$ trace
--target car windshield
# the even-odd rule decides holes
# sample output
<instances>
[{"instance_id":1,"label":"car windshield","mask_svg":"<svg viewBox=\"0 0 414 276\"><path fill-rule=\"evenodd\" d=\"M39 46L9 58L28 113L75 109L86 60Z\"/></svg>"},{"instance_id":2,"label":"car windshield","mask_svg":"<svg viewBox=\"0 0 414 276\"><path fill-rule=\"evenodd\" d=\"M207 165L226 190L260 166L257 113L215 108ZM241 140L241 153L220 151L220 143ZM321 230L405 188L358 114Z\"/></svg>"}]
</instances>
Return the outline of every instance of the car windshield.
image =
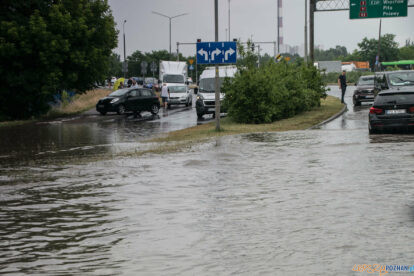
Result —
<instances>
[{"instance_id":1,"label":"car windshield","mask_svg":"<svg viewBox=\"0 0 414 276\"><path fill-rule=\"evenodd\" d=\"M378 94L376 101L376 104L414 104L414 92L403 92L401 93L387 93L381 94L383 93Z\"/></svg>"},{"instance_id":2,"label":"car windshield","mask_svg":"<svg viewBox=\"0 0 414 276\"><path fill-rule=\"evenodd\" d=\"M182 75L164 75L163 78L163 82L168 83L184 83L184 76Z\"/></svg>"},{"instance_id":3,"label":"car windshield","mask_svg":"<svg viewBox=\"0 0 414 276\"><path fill-rule=\"evenodd\" d=\"M414 71L409 71L411 72L401 72L391 73L389 76L389 80L391 85L396 86L405 86L414 85Z\"/></svg>"},{"instance_id":4,"label":"car windshield","mask_svg":"<svg viewBox=\"0 0 414 276\"><path fill-rule=\"evenodd\" d=\"M170 92L171 93L186 93L187 89L185 86L170 86L168 87Z\"/></svg>"},{"instance_id":5,"label":"car windshield","mask_svg":"<svg viewBox=\"0 0 414 276\"><path fill-rule=\"evenodd\" d=\"M199 83L199 87L200 91L207 92L215 92L215 78L204 78L206 79L201 79ZM225 78L219 78L219 86L221 87L223 83L224 79Z\"/></svg>"},{"instance_id":6,"label":"car windshield","mask_svg":"<svg viewBox=\"0 0 414 276\"><path fill-rule=\"evenodd\" d=\"M374 85L374 77L372 76L368 77L361 77L358 82L358 85Z\"/></svg>"},{"instance_id":7,"label":"car windshield","mask_svg":"<svg viewBox=\"0 0 414 276\"><path fill-rule=\"evenodd\" d=\"M128 89L121 89L117 90L113 92L110 94L109 95L109 96L114 97L118 97L122 96L128 92L130 90Z\"/></svg>"}]
</instances>

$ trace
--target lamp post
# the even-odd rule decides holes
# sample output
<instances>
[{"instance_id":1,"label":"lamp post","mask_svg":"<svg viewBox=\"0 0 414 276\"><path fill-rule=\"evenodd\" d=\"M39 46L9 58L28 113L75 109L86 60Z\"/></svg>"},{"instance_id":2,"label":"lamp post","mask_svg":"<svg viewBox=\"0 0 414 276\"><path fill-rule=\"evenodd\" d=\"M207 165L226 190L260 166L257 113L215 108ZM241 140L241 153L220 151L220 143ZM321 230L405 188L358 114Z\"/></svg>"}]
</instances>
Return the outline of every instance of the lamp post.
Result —
<instances>
[{"instance_id":1,"label":"lamp post","mask_svg":"<svg viewBox=\"0 0 414 276\"><path fill-rule=\"evenodd\" d=\"M228 41L232 40L229 38L231 37L230 34L230 0L228 0Z\"/></svg>"},{"instance_id":2,"label":"lamp post","mask_svg":"<svg viewBox=\"0 0 414 276\"><path fill-rule=\"evenodd\" d=\"M158 12L152 11L152 13L156 14L169 19L169 52L171 57L171 23L172 19L182 16L186 15L189 13L185 13L173 16L168 16Z\"/></svg>"},{"instance_id":3,"label":"lamp post","mask_svg":"<svg viewBox=\"0 0 414 276\"><path fill-rule=\"evenodd\" d=\"M123 69L124 73L124 78L126 78L126 47L125 43L126 45L125 34L125 24L127 21L128 20L124 20L123 25L123 43L124 59Z\"/></svg>"}]
</instances>

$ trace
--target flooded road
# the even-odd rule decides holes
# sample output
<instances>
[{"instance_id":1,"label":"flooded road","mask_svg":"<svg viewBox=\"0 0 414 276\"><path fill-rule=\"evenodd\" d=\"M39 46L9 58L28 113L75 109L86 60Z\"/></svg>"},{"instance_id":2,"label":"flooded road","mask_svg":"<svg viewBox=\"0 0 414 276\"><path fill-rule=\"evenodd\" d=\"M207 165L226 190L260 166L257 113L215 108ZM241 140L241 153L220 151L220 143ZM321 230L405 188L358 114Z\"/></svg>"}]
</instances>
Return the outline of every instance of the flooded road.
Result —
<instances>
[{"instance_id":1,"label":"flooded road","mask_svg":"<svg viewBox=\"0 0 414 276\"><path fill-rule=\"evenodd\" d=\"M95 162L80 166L70 165L15 166L0 170L0 274L9 275L292 275L364 275L351 269L356 264L413 265L414 215L414 135L369 135L367 127L368 106L352 108L351 87L347 91L348 112L320 129L279 133L252 134L220 138L185 152ZM134 141L140 135L129 128L119 126L119 132L127 132L131 135L113 136L116 142ZM339 91L333 86L331 94L338 95ZM101 140L103 145L111 140ZM118 137L132 137L125 140Z\"/></svg>"},{"instance_id":2,"label":"flooded road","mask_svg":"<svg viewBox=\"0 0 414 276\"><path fill-rule=\"evenodd\" d=\"M85 113L74 117L45 122L38 122L20 126L0 128L0 164L7 166L31 165L54 164L57 160L65 162L67 159L98 156L119 152L129 148L137 148L137 142L153 137L159 134L190 127L202 123L209 122L212 118L207 117L203 120L197 120L195 108L179 105L165 110L161 109L158 115L153 116L148 112L143 112L141 118L135 118L132 114L122 115L110 115L102 116L94 110ZM192 100L195 101L195 95Z\"/></svg>"}]
</instances>

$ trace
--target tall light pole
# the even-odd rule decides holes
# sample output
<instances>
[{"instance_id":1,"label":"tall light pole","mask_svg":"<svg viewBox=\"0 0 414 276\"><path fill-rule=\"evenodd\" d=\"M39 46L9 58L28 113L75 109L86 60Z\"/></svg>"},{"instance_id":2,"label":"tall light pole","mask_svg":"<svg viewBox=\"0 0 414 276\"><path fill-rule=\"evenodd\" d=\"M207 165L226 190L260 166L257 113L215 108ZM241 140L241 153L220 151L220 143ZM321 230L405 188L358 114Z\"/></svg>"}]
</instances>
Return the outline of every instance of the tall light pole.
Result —
<instances>
[{"instance_id":1,"label":"tall light pole","mask_svg":"<svg viewBox=\"0 0 414 276\"><path fill-rule=\"evenodd\" d=\"M230 0L228 0L228 41L231 41L230 30Z\"/></svg>"},{"instance_id":2,"label":"tall light pole","mask_svg":"<svg viewBox=\"0 0 414 276\"><path fill-rule=\"evenodd\" d=\"M305 0L305 18L304 35L304 59L307 64L308 58L308 32L307 27L308 22L307 15L307 10L308 0Z\"/></svg>"},{"instance_id":3,"label":"tall light pole","mask_svg":"<svg viewBox=\"0 0 414 276\"><path fill-rule=\"evenodd\" d=\"M123 69L124 73L124 78L126 78L126 50L125 29L125 24L127 21L128 20L124 20L123 25L123 43L124 59Z\"/></svg>"},{"instance_id":4,"label":"tall light pole","mask_svg":"<svg viewBox=\"0 0 414 276\"><path fill-rule=\"evenodd\" d=\"M169 19L169 52L171 57L171 23L172 19L182 16L186 15L189 13L185 13L173 16L168 16L158 12L152 11L152 13L156 14Z\"/></svg>"},{"instance_id":5,"label":"tall light pole","mask_svg":"<svg viewBox=\"0 0 414 276\"><path fill-rule=\"evenodd\" d=\"M219 68L217 64L215 66L215 111L216 131L220 131L220 97L219 76ZM214 3L215 23L215 42L218 42L218 0L215 0Z\"/></svg>"}]
</instances>

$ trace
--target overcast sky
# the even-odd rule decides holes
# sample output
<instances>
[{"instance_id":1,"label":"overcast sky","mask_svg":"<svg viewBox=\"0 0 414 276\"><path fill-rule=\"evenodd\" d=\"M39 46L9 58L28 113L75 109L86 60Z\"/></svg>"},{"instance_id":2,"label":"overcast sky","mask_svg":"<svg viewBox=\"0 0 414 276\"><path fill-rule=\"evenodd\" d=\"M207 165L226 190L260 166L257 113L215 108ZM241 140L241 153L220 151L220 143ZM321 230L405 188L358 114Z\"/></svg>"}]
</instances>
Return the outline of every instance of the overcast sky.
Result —
<instances>
[{"instance_id":1,"label":"overcast sky","mask_svg":"<svg viewBox=\"0 0 414 276\"><path fill-rule=\"evenodd\" d=\"M120 53L123 60L122 26L123 20L127 20L125 27L127 56L137 50L144 52L150 52L154 50L169 49L169 19L151 13L154 11L173 16L184 13L189 14L172 20L172 51L176 52L176 42L195 42L198 37L205 41L214 41L214 0L108 0L119 31L119 42L115 52ZM315 45L321 45L326 49L339 45L345 45L349 52L357 48L357 44L365 37L378 38L379 19L371 19L349 20L349 11L341 11L339 12L319 12L315 14ZM244 41L251 37L256 41L275 41L277 34L277 0L231 0L230 4L231 20L231 37L240 39ZM304 44L304 7L305 0L283 0L283 31L284 43L292 46ZM404 45L406 39L414 40L414 6L408 9L408 17L388 18L382 20L382 34L391 33L396 34L396 40L400 45ZM228 0L219 0L219 40L225 40L228 26ZM179 51L186 56L195 54L195 46L181 46ZM262 46L268 54L273 54L273 46ZM409 0L410 5L414 0Z\"/></svg>"}]
</instances>

